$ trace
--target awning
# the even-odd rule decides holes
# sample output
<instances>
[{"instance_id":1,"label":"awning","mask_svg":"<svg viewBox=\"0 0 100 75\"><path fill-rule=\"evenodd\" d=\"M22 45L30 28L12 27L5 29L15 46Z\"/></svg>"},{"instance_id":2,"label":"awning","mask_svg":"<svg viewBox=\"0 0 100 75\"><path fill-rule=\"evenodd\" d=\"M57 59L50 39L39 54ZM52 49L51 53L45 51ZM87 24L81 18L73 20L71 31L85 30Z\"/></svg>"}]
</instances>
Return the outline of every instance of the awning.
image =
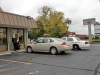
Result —
<instances>
[{"instance_id":1,"label":"awning","mask_svg":"<svg viewBox=\"0 0 100 75\"><path fill-rule=\"evenodd\" d=\"M11 13L5 12L0 8L0 27L7 27L20 28L37 28L37 26L33 18L29 16L24 16Z\"/></svg>"}]
</instances>

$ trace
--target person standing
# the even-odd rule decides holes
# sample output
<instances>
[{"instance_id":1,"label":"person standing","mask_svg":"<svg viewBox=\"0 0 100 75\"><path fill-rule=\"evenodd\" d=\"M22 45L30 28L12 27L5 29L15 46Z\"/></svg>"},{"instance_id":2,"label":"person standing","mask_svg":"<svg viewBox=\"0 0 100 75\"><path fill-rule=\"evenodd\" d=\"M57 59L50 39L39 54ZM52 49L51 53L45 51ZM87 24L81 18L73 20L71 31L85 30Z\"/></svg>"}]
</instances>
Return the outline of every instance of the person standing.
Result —
<instances>
[{"instance_id":1,"label":"person standing","mask_svg":"<svg viewBox=\"0 0 100 75\"><path fill-rule=\"evenodd\" d=\"M12 38L13 45L14 47L14 51L18 50L17 49L17 39L16 38Z\"/></svg>"},{"instance_id":2,"label":"person standing","mask_svg":"<svg viewBox=\"0 0 100 75\"><path fill-rule=\"evenodd\" d=\"M17 40L17 50L20 50L20 45L21 47L19 40Z\"/></svg>"}]
</instances>

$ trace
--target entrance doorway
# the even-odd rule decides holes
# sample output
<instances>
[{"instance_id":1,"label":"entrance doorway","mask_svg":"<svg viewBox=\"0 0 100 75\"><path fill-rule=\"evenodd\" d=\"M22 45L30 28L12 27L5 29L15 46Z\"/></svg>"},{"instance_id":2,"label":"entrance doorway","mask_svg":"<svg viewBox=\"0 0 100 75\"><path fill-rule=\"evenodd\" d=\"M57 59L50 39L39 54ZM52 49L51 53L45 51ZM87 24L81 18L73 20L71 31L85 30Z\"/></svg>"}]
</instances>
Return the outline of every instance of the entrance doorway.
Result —
<instances>
[{"instance_id":1,"label":"entrance doorway","mask_svg":"<svg viewBox=\"0 0 100 75\"><path fill-rule=\"evenodd\" d=\"M19 40L19 33L13 33L13 38L15 38Z\"/></svg>"},{"instance_id":2,"label":"entrance doorway","mask_svg":"<svg viewBox=\"0 0 100 75\"><path fill-rule=\"evenodd\" d=\"M19 33L15 33L15 37L18 41L19 39Z\"/></svg>"},{"instance_id":3,"label":"entrance doorway","mask_svg":"<svg viewBox=\"0 0 100 75\"><path fill-rule=\"evenodd\" d=\"M13 37L11 38L15 38L20 41L21 45L21 48L25 48L25 47L24 43L25 45L24 40L24 29L13 28L12 31Z\"/></svg>"}]
</instances>

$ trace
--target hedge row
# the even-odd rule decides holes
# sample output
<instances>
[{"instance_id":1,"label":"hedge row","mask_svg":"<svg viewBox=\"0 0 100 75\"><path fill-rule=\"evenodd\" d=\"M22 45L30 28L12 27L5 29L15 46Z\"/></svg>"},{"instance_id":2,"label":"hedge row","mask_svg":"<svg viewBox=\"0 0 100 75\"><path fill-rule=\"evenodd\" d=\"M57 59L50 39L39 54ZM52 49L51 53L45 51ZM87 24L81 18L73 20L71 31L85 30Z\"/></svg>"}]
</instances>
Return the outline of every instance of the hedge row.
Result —
<instances>
[{"instance_id":1,"label":"hedge row","mask_svg":"<svg viewBox=\"0 0 100 75\"><path fill-rule=\"evenodd\" d=\"M93 38L92 43L100 43L100 40L98 39L94 39Z\"/></svg>"}]
</instances>

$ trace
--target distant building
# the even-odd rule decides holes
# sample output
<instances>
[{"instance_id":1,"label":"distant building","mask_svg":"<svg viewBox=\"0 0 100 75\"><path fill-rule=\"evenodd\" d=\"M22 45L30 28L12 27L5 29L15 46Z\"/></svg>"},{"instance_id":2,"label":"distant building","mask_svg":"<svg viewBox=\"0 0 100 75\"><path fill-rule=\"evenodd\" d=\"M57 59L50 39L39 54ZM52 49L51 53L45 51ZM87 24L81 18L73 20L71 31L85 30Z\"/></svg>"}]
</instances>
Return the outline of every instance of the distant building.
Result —
<instances>
[{"instance_id":1,"label":"distant building","mask_svg":"<svg viewBox=\"0 0 100 75\"><path fill-rule=\"evenodd\" d=\"M48 34L44 34L43 37L46 37L44 38L49 37L51 36Z\"/></svg>"},{"instance_id":2,"label":"distant building","mask_svg":"<svg viewBox=\"0 0 100 75\"><path fill-rule=\"evenodd\" d=\"M97 21L94 25L94 33L95 35L99 35L100 37L100 23L98 22Z\"/></svg>"},{"instance_id":3,"label":"distant building","mask_svg":"<svg viewBox=\"0 0 100 75\"><path fill-rule=\"evenodd\" d=\"M77 34L74 32L68 32L70 31L66 32L67 33L65 34L71 36L69 35L74 36Z\"/></svg>"},{"instance_id":4,"label":"distant building","mask_svg":"<svg viewBox=\"0 0 100 75\"><path fill-rule=\"evenodd\" d=\"M81 39L85 39L83 38L88 37L88 35L84 34L78 34L74 32L66 32L66 35L71 36L76 36L80 38ZM94 36L95 35L91 34L91 37L94 38Z\"/></svg>"}]
</instances>

